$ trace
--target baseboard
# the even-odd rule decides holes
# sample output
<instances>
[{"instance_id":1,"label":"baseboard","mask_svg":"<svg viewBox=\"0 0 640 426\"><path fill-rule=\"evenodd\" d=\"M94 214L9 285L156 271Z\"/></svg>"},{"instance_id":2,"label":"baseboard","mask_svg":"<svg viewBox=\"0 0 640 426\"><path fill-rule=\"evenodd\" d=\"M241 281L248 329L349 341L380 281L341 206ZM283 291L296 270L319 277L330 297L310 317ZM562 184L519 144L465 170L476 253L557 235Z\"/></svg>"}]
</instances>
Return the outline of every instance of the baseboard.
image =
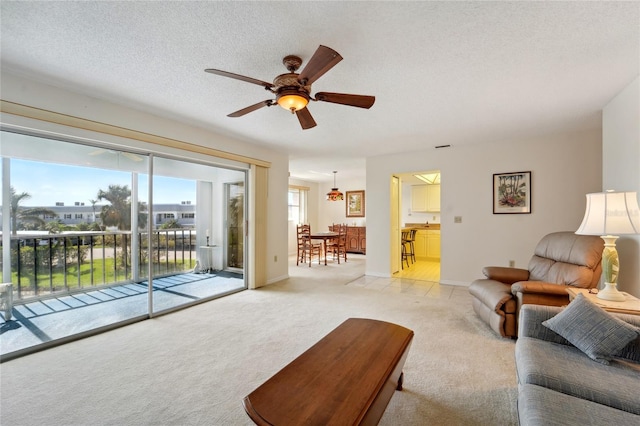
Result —
<instances>
[{"instance_id":1,"label":"baseboard","mask_svg":"<svg viewBox=\"0 0 640 426\"><path fill-rule=\"evenodd\" d=\"M266 285L274 284L275 283L285 280L289 278L289 276L290 275L286 274L279 277L276 277L269 280L267 280Z\"/></svg>"}]
</instances>

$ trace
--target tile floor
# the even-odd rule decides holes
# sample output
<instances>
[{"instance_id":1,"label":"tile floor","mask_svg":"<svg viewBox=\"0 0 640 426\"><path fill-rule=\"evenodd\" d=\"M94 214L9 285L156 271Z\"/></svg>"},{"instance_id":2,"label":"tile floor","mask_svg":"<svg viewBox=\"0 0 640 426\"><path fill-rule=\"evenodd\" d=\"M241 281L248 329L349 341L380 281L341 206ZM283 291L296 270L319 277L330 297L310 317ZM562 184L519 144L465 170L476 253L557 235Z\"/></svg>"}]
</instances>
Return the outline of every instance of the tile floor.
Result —
<instances>
[{"instance_id":1,"label":"tile floor","mask_svg":"<svg viewBox=\"0 0 640 426\"><path fill-rule=\"evenodd\" d=\"M397 277L388 278L367 276L365 275L347 284L347 286L365 288L371 290L394 293L404 293L434 298L449 299L453 297L458 291L468 292L467 288L458 286L444 285L437 282L404 278L395 278Z\"/></svg>"}]
</instances>

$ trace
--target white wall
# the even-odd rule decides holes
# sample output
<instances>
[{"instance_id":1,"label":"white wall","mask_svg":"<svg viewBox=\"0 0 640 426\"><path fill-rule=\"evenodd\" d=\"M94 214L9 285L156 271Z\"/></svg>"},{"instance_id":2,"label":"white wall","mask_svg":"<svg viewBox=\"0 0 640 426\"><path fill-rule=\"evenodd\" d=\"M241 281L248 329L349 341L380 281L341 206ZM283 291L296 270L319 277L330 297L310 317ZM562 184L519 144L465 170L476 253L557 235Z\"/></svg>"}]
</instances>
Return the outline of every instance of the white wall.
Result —
<instances>
[{"instance_id":1,"label":"white wall","mask_svg":"<svg viewBox=\"0 0 640 426\"><path fill-rule=\"evenodd\" d=\"M34 107L109 124L195 144L271 162L272 166L269 170L268 188L267 231L267 252L265 253L267 266L267 283L275 282L288 276L287 251L287 241L282 237L287 231L287 196L288 162L287 156L260 146L217 134L208 130L179 122L168 118L150 114L66 90L10 73L3 70L0 89L3 100L19 103ZM211 157L190 153L171 148L154 146L153 151L209 161L214 161ZM77 129L64 128L46 123L34 121L38 129L55 129L66 135L85 136L88 132ZM131 140L119 140L128 146L146 149L150 145ZM21 119L3 113L3 119ZM117 139L100 136L98 140ZM274 261L274 256L278 257L278 261Z\"/></svg>"},{"instance_id":2,"label":"white wall","mask_svg":"<svg viewBox=\"0 0 640 426\"><path fill-rule=\"evenodd\" d=\"M585 193L600 191L602 177L601 129L583 133L551 136L534 140L501 142L492 144L456 146L446 149L431 149L420 152L367 158L367 275L390 276L390 179L392 174L421 170L440 169L442 178L441 192L441 283L466 285L480 276L483 266L492 265L508 266L508 260L515 260L516 266L526 268L535 246L542 236L553 231L575 231L581 222L585 206ZM492 211L493 173L532 171L532 214L493 215ZM462 216L462 223L453 224L453 216Z\"/></svg>"},{"instance_id":3,"label":"white wall","mask_svg":"<svg viewBox=\"0 0 640 426\"><path fill-rule=\"evenodd\" d=\"M602 190L613 189L619 191L636 191L640 195L640 77L639 76L603 108L603 175ZM620 273L618 281L618 288L640 298L640 235L634 236L621 236L617 243L617 248L620 260Z\"/></svg>"}]
</instances>

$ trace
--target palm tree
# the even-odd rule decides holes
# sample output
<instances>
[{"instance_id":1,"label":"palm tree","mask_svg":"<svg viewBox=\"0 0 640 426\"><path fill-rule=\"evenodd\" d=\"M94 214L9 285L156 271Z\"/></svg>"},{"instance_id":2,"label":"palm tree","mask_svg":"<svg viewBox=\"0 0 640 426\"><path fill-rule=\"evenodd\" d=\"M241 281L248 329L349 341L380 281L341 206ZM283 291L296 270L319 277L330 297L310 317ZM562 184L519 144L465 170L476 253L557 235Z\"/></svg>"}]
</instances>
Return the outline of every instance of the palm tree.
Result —
<instances>
[{"instance_id":1,"label":"palm tree","mask_svg":"<svg viewBox=\"0 0 640 426\"><path fill-rule=\"evenodd\" d=\"M91 199L89 200L92 206L93 214L93 223L97 222L96 221L96 203L99 201L96 199Z\"/></svg>"},{"instance_id":2,"label":"palm tree","mask_svg":"<svg viewBox=\"0 0 640 426\"><path fill-rule=\"evenodd\" d=\"M115 226L120 230L130 230L131 226L131 191L127 185L119 185L115 184L109 186L107 191L99 190L96 198L101 201L106 199L110 204L104 205L101 210L101 217L102 223L106 226ZM138 226L142 228L146 226L147 215L144 212L147 208L143 203L138 203Z\"/></svg>"},{"instance_id":3,"label":"palm tree","mask_svg":"<svg viewBox=\"0 0 640 426\"><path fill-rule=\"evenodd\" d=\"M19 227L23 228L27 222L33 223L42 229L46 223L41 216L45 216L58 217L57 213L49 209L40 207L26 208L20 206L21 203L31 198L30 194L26 192L17 193L12 185L10 188L11 194L11 206L10 210L12 234L16 235Z\"/></svg>"}]
</instances>

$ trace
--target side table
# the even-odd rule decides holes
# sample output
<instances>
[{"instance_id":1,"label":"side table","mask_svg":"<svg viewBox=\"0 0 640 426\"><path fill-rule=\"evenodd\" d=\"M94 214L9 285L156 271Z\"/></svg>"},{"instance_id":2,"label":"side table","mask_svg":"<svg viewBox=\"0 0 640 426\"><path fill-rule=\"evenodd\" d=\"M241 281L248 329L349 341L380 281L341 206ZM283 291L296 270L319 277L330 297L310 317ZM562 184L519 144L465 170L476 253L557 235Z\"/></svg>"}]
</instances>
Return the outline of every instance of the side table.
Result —
<instances>
[{"instance_id":1,"label":"side table","mask_svg":"<svg viewBox=\"0 0 640 426\"><path fill-rule=\"evenodd\" d=\"M214 265L213 256L213 250L218 247L215 245L206 245L204 246L200 246L200 254L199 259L201 262L199 270L196 272L209 274L217 272L216 271L213 265Z\"/></svg>"},{"instance_id":2,"label":"side table","mask_svg":"<svg viewBox=\"0 0 640 426\"><path fill-rule=\"evenodd\" d=\"M597 298L597 294L589 293L589 289L573 288L568 288L567 291L568 292L570 301L574 299L577 295L581 293L589 300L606 311L634 315L640 315L640 299L637 298L625 292L621 293L625 295L625 301L618 302L605 300Z\"/></svg>"}]
</instances>

